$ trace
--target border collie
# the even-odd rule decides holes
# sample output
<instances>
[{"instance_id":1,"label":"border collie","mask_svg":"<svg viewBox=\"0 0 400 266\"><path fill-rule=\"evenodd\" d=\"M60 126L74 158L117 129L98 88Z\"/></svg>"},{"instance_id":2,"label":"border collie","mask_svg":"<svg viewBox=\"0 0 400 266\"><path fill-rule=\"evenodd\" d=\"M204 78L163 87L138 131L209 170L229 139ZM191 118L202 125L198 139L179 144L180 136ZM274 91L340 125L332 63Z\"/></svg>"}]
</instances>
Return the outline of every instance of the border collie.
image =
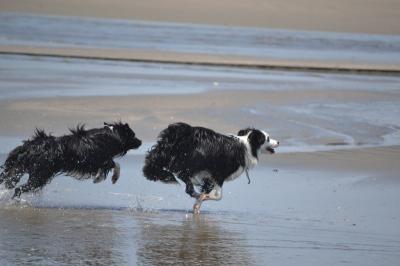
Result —
<instances>
[{"instance_id":1,"label":"border collie","mask_svg":"<svg viewBox=\"0 0 400 266\"><path fill-rule=\"evenodd\" d=\"M54 176L63 173L67 175L72 176L79 180L93 178L93 182L97 183L105 180L107 175L113 168L112 184L118 180L120 173L120 166L112 159L126 154L128 150L138 148L141 144L141 140L135 137L135 133L131 129L128 124L118 123L104 123L104 127L95 129L85 130L83 125L79 126L75 129L70 129L71 134L58 137L47 134L42 130L36 129L35 135L31 139L24 141L22 145L17 147L10 152L2 168L0 175L0 184L4 182L7 189L11 189L15 187L25 173L29 175L27 183L16 188L13 197L19 197L23 192L34 191L40 189L50 182Z\"/></svg>"},{"instance_id":2,"label":"border collie","mask_svg":"<svg viewBox=\"0 0 400 266\"><path fill-rule=\"evenodd\" d=\"M194 213L198 214L200 209L201 203L206 200L220 200L222 197L222 187L224 182L232 180L238 177L245 171L246 172L257 164L260 151L264 150L274 154L274 148L278 147L279 142L269 137L266 132L252 128L247 128L239 131L237 136L233 135L224 135L214 132L213 130L201 127L193 127L184 123L177 123L170 125L160 133L159 138L157 142L146 155L145 162L143 169L144 176L149 180L154 181L160 181L166 183L177 183L177 178L183 181L186 186L186 193L196 199L193 209ZM195 186L200 189L200 193L196 192L194 188Z\"/></svg>"}]
</instances>

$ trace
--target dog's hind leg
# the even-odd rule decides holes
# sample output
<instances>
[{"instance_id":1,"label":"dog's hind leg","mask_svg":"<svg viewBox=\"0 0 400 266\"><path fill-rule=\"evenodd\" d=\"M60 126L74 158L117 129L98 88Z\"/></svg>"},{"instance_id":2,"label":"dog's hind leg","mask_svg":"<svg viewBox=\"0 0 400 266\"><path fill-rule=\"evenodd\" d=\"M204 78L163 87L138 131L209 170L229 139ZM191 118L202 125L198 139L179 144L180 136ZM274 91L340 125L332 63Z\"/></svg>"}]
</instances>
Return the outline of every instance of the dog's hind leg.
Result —
<instances>
[{"instance_id":1,"label":"dog's hind leg","mask_svg":"<svg viewBox=\"0 0 400 266\"><path fill-rule=\"evenodd\" d=\"M40 189L47 184L47 183L51 177L51 175L43 176L43 175L39 178L35 176L30 176L27 183L23 185L16 188L15 189L14 196L13 194L12 198L19 197L23 193Z\"/></svg>"},{"instance_id":2,"label":"dog's hind leg","mask_svg":"<svg viewBox=\"0 0 400 266\"><path fill-rule=\"evenodd\" d=\"M200 195L200 194L195 191L193 183L189 180L185 180L184 182L186 186L185 191L186 193L192 197L197 199Z\"/></svg>"},{"instance_id":3,"label":"dog's hind leg","mask_svg":"<svg viewBox=\"0 0 400 266\"><path fill-rule=\"evenodd\" d=\"M0 183L1 185L4 181L6 177L6 175L5 171L2 171L0 174Z\"/></svg>"},{"instance_id":4,"label":"dog's hind leg","mask_svg":"<svg viewBox=\"0 0 400 266\"><path fill-rule=\"evenodd\" d=\"M93 181L93 183L98 183L105 180L109 171L112 169L113 169L113 173L112 180L113 184L117 181L120 175L120 165L111 160L112 161L108 161L100 168L99 168L97 173Z\"/></svg>"},{"instance_id":5,"label":"dog's hind leg","mask_svg":"<svg viewBox=\"0 0 400 266\"><path fill-rule=\"evenodd\" d=\"M185 192L192 197L197 199L200 195L200 194L195 191L194 186L190 178L191 177L191 173L188 171L183 171L178 174L178 178L184 182L186 186L185 188Z\"/></svg>"},{"instance_id":6,"label":"dog's hind leg","mask_svg":"<svg viewBox=\"0 0 400 266\"><path fill-rule=\"evenodd\" d=\"M0 175L0 183L1 185L4 181L5 186L7 189L11 189L15 187L15 186L20 180L23 175L24 174L13 169L9 169L11 170L4 170Z\"/></svg>"},{"instance_id":7,"label":"dog's hind leg","mask_svg":"<svg viewBox=\"0 0 400 266\"><path fill-rule=\"evenodd\" d=\"M178 183L176 179L172 173L166 170L163 166L163 164L159 164L156 162L151 161L146 159L145 165L144 165L143 169L143 173L145 177L149 180L154 181L160 181L166 183Z\"/></svg>"},{"instance_id":8,"label":"dog's hind leg","mask_svg":"<svg viewBox=\"0 0 400 266\"><path fill-rule=\"evenodd\" d=\"M113 162L114 164L112 179L112 184L115 184L116 183L120 176L120 164L115 162Z\"/></svg>"},{"instance_id":9,"label":"dog's hind leg","mask_svg":"<svg viewBox=\"0 0 400 266\"><path fill-rule=\"evenodd\" d=\"M99 168L97 173L93 181L93 183L98 183L105 180L106 178L106 172L103 170L105 169Z\"/></svg>"},{"instance_id":10,"label":"dog's hind leg","mask_svg":"<svg viewBox=\"0 0 400 266\"><path fill-rule=\"evenodd\" d=\"M201 193L198 198L197 198L193 207L193 213L195 214L199 214L200 212L200 208L203 201L210 200L214 200L218 201L222 199L222 189L220 186L216 185L215 186L210 193L206 194L207 193Z\"/></svg>"}]
</instances>

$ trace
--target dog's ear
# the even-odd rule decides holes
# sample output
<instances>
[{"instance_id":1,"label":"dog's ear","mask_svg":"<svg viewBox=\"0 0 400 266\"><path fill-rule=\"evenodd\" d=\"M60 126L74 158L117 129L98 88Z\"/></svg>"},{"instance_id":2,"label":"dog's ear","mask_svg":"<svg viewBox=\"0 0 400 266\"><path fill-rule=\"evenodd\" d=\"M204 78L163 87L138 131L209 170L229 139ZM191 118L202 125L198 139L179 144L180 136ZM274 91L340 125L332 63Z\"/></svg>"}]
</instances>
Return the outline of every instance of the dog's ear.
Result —
<instances>
[{"instance_id":1,"label":"dog's ear","mask_svg":"<svg viewBox=\"0 0 400 266\"><path fill-rule=\"evenodd\" d=\"M112 131L114 131L114 126L111 124L104 122L104 127L107 128L108 128Z\"/></svg>"},{"instance_id":2,"label":"dog's ear","mask_svg":"<svg viewBox=\"0 0 400 266\"><path fill-rule=\"evenodd\" d=\"M244 135L245 130L238 130L240 131L236 134L239 136L244 136L245 134Z\"/></svg>"},{"instance_id":3,"label":"dog's ear","mask_svg":"<svg viewBox=\"0 0 400 266\"><path fill-rule=\"evenodd\" d=\"M244 136L248 134L251 130L250 128L247 128L245 129L238 130L240 131L236 134L239 136Z\"/></svg>"},{"instance_id":4,"label":"dog's ear","mask_svg":"<svg viewBox=\"0 0 400 266\"><path fill-rule=\"evenodd\" d=\"M264 134L261 131L257 130L253 130L248 137L250 143L255 146L258 147L264 144L266 140L266 138Z\"/></svg>"}]
</instances>

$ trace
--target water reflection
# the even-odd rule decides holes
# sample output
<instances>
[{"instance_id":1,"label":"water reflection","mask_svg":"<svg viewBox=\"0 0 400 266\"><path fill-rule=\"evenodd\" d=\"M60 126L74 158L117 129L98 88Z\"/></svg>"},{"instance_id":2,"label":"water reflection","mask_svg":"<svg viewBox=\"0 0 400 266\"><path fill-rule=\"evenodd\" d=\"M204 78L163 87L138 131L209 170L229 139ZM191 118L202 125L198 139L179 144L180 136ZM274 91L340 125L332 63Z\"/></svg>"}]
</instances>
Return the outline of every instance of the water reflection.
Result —
<instances>
[{"instance_id":1,"label":"water reflection","mask_svg":"<svg viewBox=\"0 0 400 266\"><path fill-rule=\"evenodd\" d=\"M24 264L35 265L75 265L79 264L100 265L119 265L124 263L122 254L118 247L117 242L118 231L113 223L112 215L104 211L100 212L92 210L68 210L46 209L22 208L12 208L10 209L0 209L0 265L20 265Z\"/></svg>"},{"instance_id":2,"label":"water reflection","mask_svg":"<svg viewBox=\"0 0 400 266\"><path fill-rule=\"evenodd\" d=\"M169 221L160 223L160 221L155 222L147 219L140 222L140 226L136 240L138 245L137 250L137 256L138 264L145 265L173 264L204 265L224 265L228 264L241 265L245 265L254 264L250 255L244 244L245 242L244 236L240 232L230 231L224 228L221 222L205 216L194 217L190 216L182 221L177 221L173 222Z\"/></svg>"}]
</instances>

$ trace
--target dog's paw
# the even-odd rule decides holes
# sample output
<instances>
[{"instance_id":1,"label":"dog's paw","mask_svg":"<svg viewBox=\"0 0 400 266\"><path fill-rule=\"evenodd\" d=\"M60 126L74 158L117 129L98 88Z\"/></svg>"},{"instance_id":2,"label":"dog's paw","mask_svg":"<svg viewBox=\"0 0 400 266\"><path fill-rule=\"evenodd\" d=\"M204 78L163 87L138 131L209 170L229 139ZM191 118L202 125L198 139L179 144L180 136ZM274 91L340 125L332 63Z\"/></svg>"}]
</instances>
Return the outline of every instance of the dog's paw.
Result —
<instances>
[{"instance_id":1,"label":"dog's paw","mask_svg":"<svg viewBox=\"0 0 400 266\"><path fill-rule=\"evenodd\" d=\"M97 175L94 177L93 182L94 183L96 184L97 183L104 181L106 178L106 174L99 169Z\"/></svg>"},{"instance_id":2,"label":"dog's paw","mask_svg":"<svg viewBox=\"0 0 400 266\"><path fill-rule=\"evenodd\" d=\"M113 175L111 181L112 179L112 184L114 184L118 181L119 177L119 175Z\"/></svg>"},{"instance_id":3,"label":"dog's paw","mask_svg":"<svg viewBox=\"0 0 400 266\"><path fill-rule=\"evenodd\" d=\"M195 205L194 203L193 210L193 214L198 215L200 214L200 210L201 204L197 203Z\"/></svg>"},{"instance_id":4,"label":"dog's paw","mask_svg":"<svg viewBox=\"0 0 400 266\"><path fill-rule=\"evenodd\" d=\"M96 183L94 184L102 182L105 178L100 177L96 177L93 181L93 183Z\"/></svg>"},{"instance_id":5,"label":"dog's paw","mask_svg":"<svg viewBox=\"0 0 400 266\"><path fill-rule=\"evenodd\" d=\"M20 188L18 186L15 190L14 195L13 194L12 199L19 198L21 194L22 193Z\"/></svg>"}]
</instances>

